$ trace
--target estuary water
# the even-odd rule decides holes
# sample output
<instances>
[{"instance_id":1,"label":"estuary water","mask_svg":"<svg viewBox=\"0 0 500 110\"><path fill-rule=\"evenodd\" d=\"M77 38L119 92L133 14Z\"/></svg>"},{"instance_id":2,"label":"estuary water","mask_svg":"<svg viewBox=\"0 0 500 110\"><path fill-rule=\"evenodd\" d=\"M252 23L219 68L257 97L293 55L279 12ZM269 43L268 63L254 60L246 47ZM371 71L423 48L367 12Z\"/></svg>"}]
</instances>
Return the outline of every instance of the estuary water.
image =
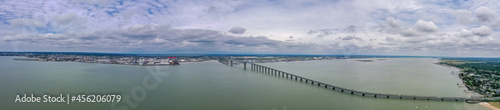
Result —
<instances>
[{"instance_id":1,"label":"estuary water","mask_svg":"<svg viewBox=\"0 0 500 110\"><path fill-rule=\"evenodd\" d=\"M468 104L464 102L390 99L365 97L333 91L312 85L242 69L242 65L228 66L215 61L182 63L178 66L139 66L64 62L15 61L12 57L0 56L0 109L133 109L210 110L307 110L324 109L347 110L359 110L374 109L379 110L424 109L447 110L481 110L486 108L476 104ZM374 92L415 95L466 97L466 93L455 84L461 81L449 72L458 70L452 68L434 64L438 59L424 58L388 58L383 60L376 59L372 62L363 62L352 59L314 61L265 63L261 64L319 81L343 87L366 91ZM123 99L121 103L80 103L74 102L68 103L24 103L14 102L17 94L51 95L66 94L76 95L81 94L120 94L129 100L126 104ZM144 86L144 81L148 84L158 84L155 86ZM126 96L133 96L134 92L136 97L125 97Z\"/></svg>"}]
</instances>

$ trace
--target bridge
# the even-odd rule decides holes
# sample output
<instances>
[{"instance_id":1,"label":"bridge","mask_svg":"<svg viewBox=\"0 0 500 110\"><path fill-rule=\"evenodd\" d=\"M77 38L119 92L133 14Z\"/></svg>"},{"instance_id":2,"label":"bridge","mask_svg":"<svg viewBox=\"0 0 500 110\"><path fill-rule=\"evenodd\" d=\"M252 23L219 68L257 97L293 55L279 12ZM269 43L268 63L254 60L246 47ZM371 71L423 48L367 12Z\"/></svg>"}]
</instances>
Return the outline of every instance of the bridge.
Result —
<instances>
[{"instance_id":1,"label":"bridge","mask_svg":"<svg viewBox=\"0 0 500 110\"><path fill-rule=\"evenodd\" d=\"M489 99L482 97L473 97L469 98L463 97L446 97L430 96L408 95L396 94L378 93L362 91L351 89L346 88L333 85L310 79L300 76L282 71L272 68L253 63L247 62L243 62L239 62L244 64L244 69L247 69L247 63L250 63L250 67L252 71L254 71L279 77L283 77L288 79L307 83L312 85L316 85L330 90L356 95L367 97L384 98L402 99L423 100L428 100L449 101L464 101L468 103L475 103L487 100L489 100ZM221 63L228 65L233 66L233 62L234 61L231 60L227 61L221 61Z\"/></svg>"}]
</instances>

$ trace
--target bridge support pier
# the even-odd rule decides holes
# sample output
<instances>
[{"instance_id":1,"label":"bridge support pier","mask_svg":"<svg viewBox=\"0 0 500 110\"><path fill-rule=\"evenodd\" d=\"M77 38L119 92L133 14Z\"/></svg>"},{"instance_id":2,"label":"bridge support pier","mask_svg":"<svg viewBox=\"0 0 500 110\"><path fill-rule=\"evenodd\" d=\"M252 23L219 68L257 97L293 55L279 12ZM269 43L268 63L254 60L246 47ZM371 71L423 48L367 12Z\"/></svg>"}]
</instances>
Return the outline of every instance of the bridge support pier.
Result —
<instances>
[{"instance_id":1,"label":"bridge support pier","mask_svg":"<svg viewBox=\"0 0 500 110\"><path fill-rule=\"evenodd\" d=\"M258 67L255 63L254 66L254 70L258 72Z\"/></svg>"},{"instance_id":2,"label":"bridge support pier","mask_svg":"<svg viewBox=\"0 0 500 110\"><path fill-rule=\"evenodd\" d=\"M255 72L256 70L256 65L254 64L252 64L252 68Z\"/></svg>"},{"instance_id":3,"label":"bridge support pier","mask_svg":"<svg viewBox=\"0 0 500 110\"><path fill-rule=\"evenodd\" d=\"M246 71L247 66L246 68L246 62L244 62L244 68Z\"/></svg>"},{"instance_id":4,"label":"bridge support pier","mask_svg":"<svg viewBox=\"0 0 500 110\"><path fill-rule=\"evenodd\" d=\"M259 71L262 72L263 72L263 67L259 65Z\"/></svg>"},{"instance_id":5,"label":"bridge support pier","mask_svg":"<svg viewBox=\"0 0 500 110\"><path fill-rule=\"evenodd\" d=\"M264 73L265 71L265 67L260 66L260 72Z\"/></svg>"},{"instance_id":6,"label":"bridge support pier","mask_svg":"<svg viewBox=\"0 0 500 110\"><path fill-rule=\"evenodd\" d=\"M261 72L261 68L260 65L257 65L257 71L260 72Z\"/></svg>"},{"instance_id":7,"label":"bridge support pier","mask_svg":"<svg viewBox=\"0 0 500 110\"><path fill-rule=\"evenodd\" d=\"M250 62L250 67L253 72L254 69L252 62L251 64Z\"/></svg>"},{"instance_id":8,"label":"bridge support pier","mask_svg":"<svg viewBox=\"0 0 500 110\"><path fill-rule=\"evenodd\" d=\"M231 60L230 63L231 66L233 66L233 60Z\"/></svg>"},{"instance_id":9,"label":"bridge support pier","mask_svg":"<svg viewBox=\"0 0 500 110\"><path fill-rule=\"evenodd\" d=\"M257 65L255 65L255 71L259 72L259 66Z\"/></svg>"},{"instance_id":10,"label":"bridge support pier","mask_svg":"<svg viewBox=\"0 0 500 110\"><path fill-rule=\"evenodd\" d=\"M260 65L256 65L257 72L261 72L261 68Z\"/></svg>"}]
</instances>

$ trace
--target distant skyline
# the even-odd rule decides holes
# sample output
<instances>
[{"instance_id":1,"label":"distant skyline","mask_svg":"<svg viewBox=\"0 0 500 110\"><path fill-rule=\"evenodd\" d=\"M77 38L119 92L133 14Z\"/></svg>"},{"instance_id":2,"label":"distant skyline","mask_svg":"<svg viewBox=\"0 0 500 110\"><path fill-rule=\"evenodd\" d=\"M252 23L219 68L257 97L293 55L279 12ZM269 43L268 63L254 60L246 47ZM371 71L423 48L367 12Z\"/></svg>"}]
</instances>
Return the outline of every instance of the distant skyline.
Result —
<instances>
[{"instance_id":1,"label":"distant skyline","mask_svg":"<svg viewBox=\"0 0 500 110\"><path fill-rule=\"evenodd\" d=\"M500 15L500 1L472 0L438 0L434 1L412 0L376 0L372 1L360 0L219 0L213 1L189 0L142 0L138 1L122 0L57 0L43 1L5 0L0 2L0 51L78 52L127 53L162 54L308 54L331 55L394 55L427 56L492 57L500 57Z\"/></svg>"}]
</instances>

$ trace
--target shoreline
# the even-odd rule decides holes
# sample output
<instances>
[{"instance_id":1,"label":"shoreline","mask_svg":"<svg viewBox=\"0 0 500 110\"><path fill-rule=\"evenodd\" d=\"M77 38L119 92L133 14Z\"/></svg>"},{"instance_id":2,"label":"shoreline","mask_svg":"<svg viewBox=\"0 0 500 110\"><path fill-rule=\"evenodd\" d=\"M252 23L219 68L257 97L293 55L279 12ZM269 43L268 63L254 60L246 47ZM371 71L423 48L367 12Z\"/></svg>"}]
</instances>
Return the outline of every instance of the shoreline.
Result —
<instances>
[{"instance_id":1,"label":"shoreline","mask_svg":"<svg viewBox=\"0 0 500 110\"><path fill-rule=\"evenodd\" d=\"M487 102L482 102L478 103L478 104L489 109L494 110L500 110L500 108L497 107L492 105ZM445 64L440 64L438 63L442 60L439 59L439 62L436 62L435 64L443 66L443 67L454 68L458 69L459 71L459 73L456 73L457 75L460 74L460 71L462 71L462 69L449 65ZM470 90L466 87L469 86L464 83L463 84L463 80L459 77L460 81L461 79L462 83L468 91L472 91L473 92L471 96L476 94L479 95L483 96L483 95L476 92L472 90Z\"/></svg>"},{"instance_id":2,"label":"shoreline","mask_svg":"<svg viewBox=\"0 0 500 110\"><path fill-rule=\"evenodd\" d=\"M27 61L44 62L74 62L81 63L98 64L105 64L118 65L122 65L139 66L177 66L181 64L177 61L173 61L176 63L172 64L142 64L144 65L138 64L130 64L114 63L106 63L94 62L90 62L74 61L48 61L40 60L39 58L35 58L23 56L20 56L20 58L13 58L13 60L20 61ZM202 61L196 61L199 62L204 62ZM188 62L184 62L182 63L186 63Z\"/></svg>"},{"instance_id":3,"label":"shoreline","mask_svg":"<svg viewBox=\"0 0 500 110\"><path fill-rule=\"evenodd\" d=\"M492 105L487 102L480 102L482 103L477 103L482 106L483 106L492 110L500 110L500 108L496 107Z\"/></svg>"},{"instance_id":4,"label":"shoreline","mask_svg":"<svg viewBox=\"0 0 500 110\"><path fill-rule=\"evenodd\" d=\"M462 70L461 68L460 70L460 68L445 64L439 64L440 61L441 63L441 59L437 59L439 60L436 62L434 62L434 64L449 68L451 69L452 68L456 69L457 71L458 69L458 73L455 73L458 78L461 82L460 83L464 85L464 86L468 92L472 92L473 93L469 96L467 92L466 95L468 95L467 97L471 97L476 95L485 96L475 91L471 90L470 91L468 87L467 87L468 85L464 83L463 79L459 77L459 75Z\"/></svg>"}]
</instances>

